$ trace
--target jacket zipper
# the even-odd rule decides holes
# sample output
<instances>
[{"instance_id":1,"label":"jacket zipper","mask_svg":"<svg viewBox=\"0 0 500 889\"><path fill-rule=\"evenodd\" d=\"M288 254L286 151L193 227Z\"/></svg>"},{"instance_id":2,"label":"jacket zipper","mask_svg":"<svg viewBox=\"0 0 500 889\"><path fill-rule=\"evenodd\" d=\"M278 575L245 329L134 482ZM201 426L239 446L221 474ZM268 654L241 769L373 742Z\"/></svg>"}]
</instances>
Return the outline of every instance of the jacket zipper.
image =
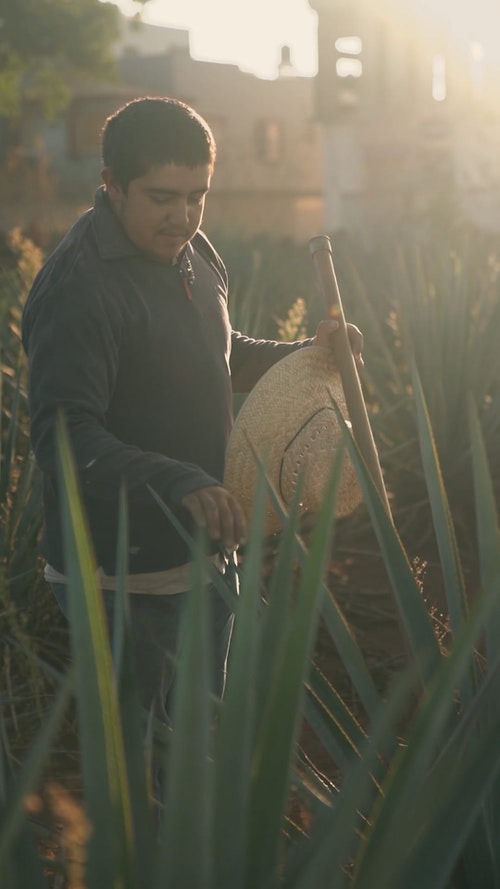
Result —
<instances>
[{"instance_id":1,"label":"jacket zipper","mask_svg":"<svg viewBox=\"0 0 500 889\"><path fill-rule=\"evenodd\" d=\"M185 257L179 267L179 271L187 300L192 302L192 295L190 287L194 282L195 277L192 265L189 259Z\"/></svg>"}]
</instances>

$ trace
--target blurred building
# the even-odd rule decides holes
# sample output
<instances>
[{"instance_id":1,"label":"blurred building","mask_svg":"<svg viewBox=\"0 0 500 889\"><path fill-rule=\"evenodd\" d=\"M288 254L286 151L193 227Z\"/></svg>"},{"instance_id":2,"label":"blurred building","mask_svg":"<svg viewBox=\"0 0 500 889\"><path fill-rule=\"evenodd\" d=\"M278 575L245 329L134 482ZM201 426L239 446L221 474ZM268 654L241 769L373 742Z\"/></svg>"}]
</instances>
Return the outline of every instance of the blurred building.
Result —
<instances>
[{"instance_id":1,"label":"blurred building","mask_svg":"<svg viewBox=\"0 0 500 889\"><path fill-rule=\"evenodd\" d=\"M115 52L118 62L118 79L112 83L74 82L72 101L65 114L53 122L42 120L36 107L26 110L22 134L23 159L32 174L31 188L26 189L26 175L9 187L18 193L0 209L0 226L25 223L27 211L55 227L65 226L77 211L90 204L100 179L100 132L105 118L125 102L140 96L174 96L192 105L211 124L218 146L218 160L204 223L207 231L224 230L244 236L256 233L266 233L302 241L316 234L324 218L322 137L320 125L314 120L314 92L311 78L295 77L288 48L284 47L280 75L274 80L265 80L241 71L234 65L197 61L190 56L188 31L128 22ZM27 210L26 201L31 202L31 212ZM43 183L39 174L43 168Z\"/></svg>"},{"instance_id":2,"label":"blurred building","mask_svg":"<svg viewBox=\"0 0 500 889\"><path fill-rule=\"evenodd\" d=\"M500 230L500 156L497 150L500 116L497 99L500 79L498 70L487 67L478 43L459 48L440 20L419 17L409 4L388 0L308 0L318 15L318 73L315 83L315 114L323 129L325 166L325 227L328 232L343 229L367 235L387 229L393 231L408 218L415 222L432 214L450 214L495 231Z\"/></svg>"},{"instance_id":3,"label":"blurred building","mask_svg":"<svg viewBox=\"0 0 500 889\"><path fill-rule=\"evenodd\" d=\"M308 0L318 16L318 76L296 77L288 48L283 46L280 73L276 80L263 80L232 65L198 61L191 57L187 30L154 26L123 18L122 34L113 52L117 60L117 78L110 83L84 82L72 83L72 100L65 114L52 122L43 119L36 105L26 107L15 155L2 154L2 128L0 119L0 175L3 201L0 207L0 229L27 223L60 230L91 202L100 177L100 132L105 118L128 100L144 95L171 95L191 103L211 124L218 144L218 162L206 214L207 231L224 230L244 236L262 232L303 242L317 233L347 230L369 238L373 233L392 232L408 219L414 225L437 214L453 214L495 232L500 229L500 156L497 150L500 115L496 99L500 85L498 72L488 69L476 45L461 55L442 26L417 17L398 0Z\"/></svg>"}]
</instances>

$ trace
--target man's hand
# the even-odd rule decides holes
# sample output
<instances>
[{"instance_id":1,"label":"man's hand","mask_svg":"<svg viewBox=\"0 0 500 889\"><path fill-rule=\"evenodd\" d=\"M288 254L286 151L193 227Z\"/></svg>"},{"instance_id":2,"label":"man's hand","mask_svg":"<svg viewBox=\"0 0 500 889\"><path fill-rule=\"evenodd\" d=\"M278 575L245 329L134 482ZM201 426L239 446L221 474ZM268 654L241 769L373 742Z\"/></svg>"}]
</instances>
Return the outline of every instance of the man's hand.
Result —
<instances>
[{"instance_id":1,"label":"man's hand","mask_svg":"<svg viewBox=\"0 0 500 889\"><path fill-rule=\"evenodd\" d=\"M313 343L313 345L322 346L334 350L334 336L339 326L338 320L330 319L319 323ZM357 365L358 369L362 368L364 364L362 356L363 340L363 335L359 329L351 323L347 323L347 329L352 351Z\"/></svg>"},{"instance_id":2,"label":"man's hand","mask_svg":"<svg viewBox=\"0 0 500 889\"><path fill-rule=\"evenodd\" d=\"M197 525L205 529L209 538L220 543L224 551L231 552L246 541L246 522L242 509L238 502L223 486L210 486L195 490L184 496L181 501L181 505L190 513Z\"/></svg>"}]
</instances>

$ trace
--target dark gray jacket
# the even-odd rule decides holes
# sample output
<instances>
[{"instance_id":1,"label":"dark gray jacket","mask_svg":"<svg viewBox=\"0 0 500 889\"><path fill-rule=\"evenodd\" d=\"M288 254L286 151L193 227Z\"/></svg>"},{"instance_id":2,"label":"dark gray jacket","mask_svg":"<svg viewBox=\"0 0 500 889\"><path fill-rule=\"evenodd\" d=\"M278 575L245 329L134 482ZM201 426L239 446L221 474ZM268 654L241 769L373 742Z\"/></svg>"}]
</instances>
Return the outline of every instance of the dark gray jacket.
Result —
<instances>
[{"instance_id":1,"label":"dark gray jacket","mask_svg":"<svg viewBox=\"0 0 500 889\"><path fill-rule=\"evenodd\" d=\"M176 511L184 494L201 487L222 482L224 454L232 422L232 391L247 392L272 364L299 345L252 340L231 330L227 309L227 273L221 260L202 232L196 235L176 267L146 258L129 240L111 209L104 190L98 189L94 205L74 225L36 277L26 303L23 318L23 343L29 359L29 399L32 443L36 459L43 472L45 521L41 552L55 569L64 570L57 484L57 449L54 431L58 409L64 410L97 559L107 573L114 573L117 536L117 501L122 479L127 485L129 508L131 573L164 570L189 560L189 551L148 492L148 484Z\"/></svg>"}]
</instances>

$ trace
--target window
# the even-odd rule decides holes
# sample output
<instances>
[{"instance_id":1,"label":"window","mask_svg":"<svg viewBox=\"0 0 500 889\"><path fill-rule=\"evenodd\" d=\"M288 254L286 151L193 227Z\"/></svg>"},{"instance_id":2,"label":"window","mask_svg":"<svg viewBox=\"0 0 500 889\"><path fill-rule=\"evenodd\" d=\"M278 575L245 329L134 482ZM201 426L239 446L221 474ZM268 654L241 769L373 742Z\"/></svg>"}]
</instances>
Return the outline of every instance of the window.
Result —
<instances>
[{"instance_id":1,"label":"window","mask_svg":"<svg viewBox=\"0 0 500 889\"><path fill-rule=\"evenodd\" d=\"M347 55L351 56L360 55L362 50L362 42L360 37L356 36L351 36L349 37L340 37L335 42L335 47L338 53L342 55Z\"/></svg>"},{"instance_id":2,"label":"window","mask_svg":"<svg viewBox=\"0 0 500 889\"><path fill-rule=\"evenodd\" d=\"M344 108L356 108L359 104L359 93L360 79L363 74L363 64L361 59L362 49L362 39L358 36L352 35L339 37L335 42L336 57L335 68L336 74L340 81L338 97L339 105Z\"/></svg>"},{"instance_id":3,"label":"window","mask_svg":"<svg viewBox=\"0 0 500 889\"><path fill-rule=\"evenodd\" d=\"M353 77L361 77L362 73L362 64L360 60L353 58L342 57L336 60L336 69L337 75L342 78Z\"/></svg>"},{"instance_id":4,"label":"window","mask_svg":"<svg viewBox=\"0 0 500 889\"><path fill-rule=\"evenodd\" d=\"M338 55L336 63L336 69L337 75L341 78L353 77L356 78L361 77L363 70L362 62L360 58L362 51L362 39L358 36L345 36L338 38L335 42L335 48Z\"/></svg>"}]
</instances>

